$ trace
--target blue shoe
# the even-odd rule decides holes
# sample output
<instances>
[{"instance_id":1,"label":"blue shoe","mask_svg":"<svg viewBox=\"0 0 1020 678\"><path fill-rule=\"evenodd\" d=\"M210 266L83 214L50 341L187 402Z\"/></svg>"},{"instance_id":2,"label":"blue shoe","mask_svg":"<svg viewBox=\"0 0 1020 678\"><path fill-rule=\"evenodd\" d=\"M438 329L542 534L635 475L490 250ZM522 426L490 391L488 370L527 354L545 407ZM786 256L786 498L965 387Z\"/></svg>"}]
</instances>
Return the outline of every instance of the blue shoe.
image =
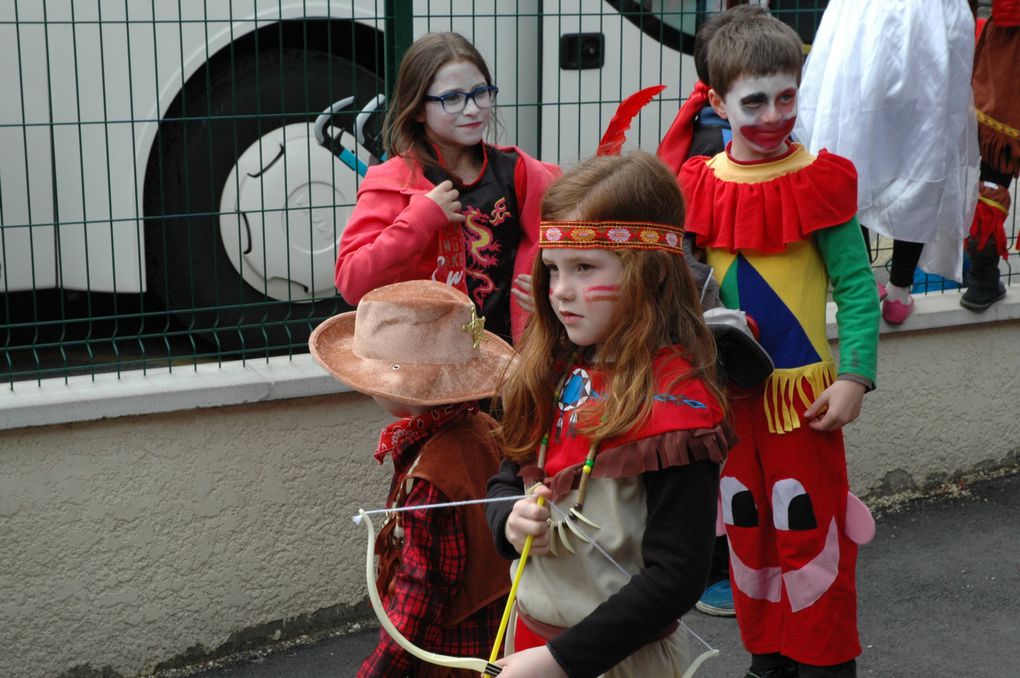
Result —
<instances>
[{"instance_id":1,"label":"blue shoe","mask_svg":"<svg viewBox=\"0 0 1020 678\"><path fill-rule=\"evenodd\" d=\"M724 617L734 617L735 613L731 585L729 579L723 579L708 586L695 606L700 612L713 616Z\"/></svg>"}]
</instances>

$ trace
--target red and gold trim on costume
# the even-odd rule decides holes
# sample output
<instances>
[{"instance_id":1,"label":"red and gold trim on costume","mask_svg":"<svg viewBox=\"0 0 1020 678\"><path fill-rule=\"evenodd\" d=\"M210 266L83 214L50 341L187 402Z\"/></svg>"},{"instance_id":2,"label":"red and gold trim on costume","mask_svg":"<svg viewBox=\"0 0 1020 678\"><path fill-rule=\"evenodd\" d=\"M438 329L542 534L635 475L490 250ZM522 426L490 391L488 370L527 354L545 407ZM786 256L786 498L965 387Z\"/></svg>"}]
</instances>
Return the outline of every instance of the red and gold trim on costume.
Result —
<instances>
[{"instance_id":1,"label":"red and gold trim on costume","mask_svg":"<svg viewBox=\"0 0 1020 678\"><path fill-rule=\"evenodd\" d=\"M1005 230L1005 221L1008 215L1008 206L1011 199L1007 188L991 184L990 186L982 185L970 231L968 236L976 242L978 251L983 251L990 239L994 240L997 254L1005 261L1008 257L1008 245ZM1020 251L1020 238L1016 244Z\"/></svg>"},{"instance_id":2,"label":"red and gold trim on costume","mask_svg":"<svg viewBox=\"0 0 1020 678\"><path fill-rule=\"evenodd\" d=\"M616 221L541 221L539 247L544 249L555 248L604 249L615 250L626 249L663 250L683 257L683 228L675 225L644 222Z\"/></svg>"}]
</instances>

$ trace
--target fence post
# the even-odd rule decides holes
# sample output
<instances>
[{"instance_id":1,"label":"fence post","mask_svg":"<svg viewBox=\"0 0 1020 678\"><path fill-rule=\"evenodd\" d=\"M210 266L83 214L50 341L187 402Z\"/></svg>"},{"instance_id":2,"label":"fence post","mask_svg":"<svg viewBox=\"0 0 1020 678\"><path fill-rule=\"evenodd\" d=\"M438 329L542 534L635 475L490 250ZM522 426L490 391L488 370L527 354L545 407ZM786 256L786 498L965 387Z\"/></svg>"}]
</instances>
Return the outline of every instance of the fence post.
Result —
<instances>
[{"instance_id":1,"label":"fence post","mask_svg":"<svg viewBox=\"0 0 1020 678\"><path fill-rule=\"evenodd\" d=\"M413 41L413 3L396 0L385 0L385 29L384 44L387 104L392 100L392 91L395 84L400 60L407 49Z\"/></svg>"}]
</instances>

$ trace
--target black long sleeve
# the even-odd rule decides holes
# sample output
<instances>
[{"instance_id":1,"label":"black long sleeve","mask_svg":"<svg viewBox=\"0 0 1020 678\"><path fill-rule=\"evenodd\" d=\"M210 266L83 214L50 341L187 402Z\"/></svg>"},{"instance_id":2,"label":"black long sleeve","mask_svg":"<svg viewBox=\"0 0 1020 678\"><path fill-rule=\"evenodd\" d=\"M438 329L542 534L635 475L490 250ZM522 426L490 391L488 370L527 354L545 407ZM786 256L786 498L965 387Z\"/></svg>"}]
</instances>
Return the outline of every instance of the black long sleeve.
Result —
<instances>
[{"instance_id":1,"label":"black long sleeve","mask_svg":"<svg viewBox=\"0 0 1020 678\"><path fill-rule=\"evenodd\" d=\"M515 548L505 537L505 525L515 502L506 501L486 504L486 517L493 534L495 546L498 554L509 560L517 558L518 554ZM507 459L502 459L498 473L487 482L487 498L494 498L516 496L522 494L524 490L523 480L517 476L519 465Z\"/></svg>"}]
</instances>

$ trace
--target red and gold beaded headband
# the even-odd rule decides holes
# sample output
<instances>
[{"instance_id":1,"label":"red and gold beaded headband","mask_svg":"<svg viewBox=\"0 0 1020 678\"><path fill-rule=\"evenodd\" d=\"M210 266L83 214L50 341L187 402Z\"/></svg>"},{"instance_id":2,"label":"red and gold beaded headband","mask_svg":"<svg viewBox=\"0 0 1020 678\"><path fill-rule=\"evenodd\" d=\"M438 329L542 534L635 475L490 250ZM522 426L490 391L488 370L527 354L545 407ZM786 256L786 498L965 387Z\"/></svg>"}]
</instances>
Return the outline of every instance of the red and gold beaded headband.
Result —
<instances>
[{"instance_id":1,"label":"red and gold beaded headband","mask_svg":"<svg viewBox=\"0 0 1020 678\"><path fill-rule=\"evenodd\" d=\"M540 248L617 249L631 249L662 250L683 256L683 228L672 225L644 222L614 221L541 221L540 226Z\"/></svg>"}]
</instances>

